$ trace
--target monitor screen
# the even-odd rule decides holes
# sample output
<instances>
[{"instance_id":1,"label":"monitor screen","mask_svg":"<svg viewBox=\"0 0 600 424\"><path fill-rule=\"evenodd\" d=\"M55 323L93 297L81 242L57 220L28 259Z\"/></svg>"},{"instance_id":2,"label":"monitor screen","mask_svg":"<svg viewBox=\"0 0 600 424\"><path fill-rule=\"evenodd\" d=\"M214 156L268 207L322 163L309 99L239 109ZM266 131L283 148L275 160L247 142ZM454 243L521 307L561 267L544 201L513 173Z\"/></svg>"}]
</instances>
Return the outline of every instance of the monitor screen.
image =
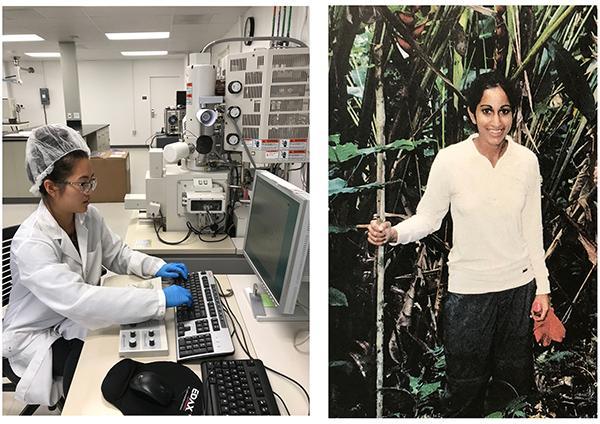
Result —
<instances>
[{"instance_id":1,"label":"monitor screen","mask_svg":"<svg viewBox=\"0 0 600 424\"><path fill-rule=\"evenodd\" d=\"M292 252L294 248L294 236L300 210L300 203L292 196L279 189L262 178L257 178L253 192L252 208L246 236L245 253L254 266L257 272L275 299L279 302L284 288L286 273Z\"/></svg>"}]
</instances>

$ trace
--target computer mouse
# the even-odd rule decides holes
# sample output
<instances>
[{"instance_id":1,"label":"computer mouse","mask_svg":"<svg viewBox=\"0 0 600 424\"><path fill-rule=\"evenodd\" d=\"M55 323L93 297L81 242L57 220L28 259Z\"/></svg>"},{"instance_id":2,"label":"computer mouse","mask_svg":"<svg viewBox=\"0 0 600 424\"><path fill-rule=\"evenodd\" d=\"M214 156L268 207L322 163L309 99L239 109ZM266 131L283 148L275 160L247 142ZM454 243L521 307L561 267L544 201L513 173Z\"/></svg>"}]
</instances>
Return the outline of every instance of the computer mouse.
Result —
<instances>
[{"instance_id":1,"label":"computer mouse","mask_svg":"<svg viewBox=\"0 0 600 424\"><path fill-rule=\"evenodd\" d=\"M160 377L157 373L150 371L142 371L131 378L129 382L129 387L135 392L150 400L163 406L167 406L173 398L173 393L171 389L161 381Z\"/></svg>"}]
</instances>

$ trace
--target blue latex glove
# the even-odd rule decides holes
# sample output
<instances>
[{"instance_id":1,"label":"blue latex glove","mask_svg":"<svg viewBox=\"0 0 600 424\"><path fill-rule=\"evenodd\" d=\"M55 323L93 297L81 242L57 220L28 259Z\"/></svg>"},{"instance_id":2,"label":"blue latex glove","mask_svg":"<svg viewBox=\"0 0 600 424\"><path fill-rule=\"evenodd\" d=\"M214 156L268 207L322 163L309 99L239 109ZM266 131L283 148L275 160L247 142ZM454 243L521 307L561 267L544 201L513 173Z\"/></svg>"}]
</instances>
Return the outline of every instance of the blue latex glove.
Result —
<instances>
[{"instance_id":1,"label":"blue latex glove","mask_svg":"<svg viewBox=\"0 0 600 424\"><path fill-rule=\"evenodd\" d=\"M172 285L162 289L165 295L166 301L166 307L177 307L185 304L188 306L192 306L192 296L189 290L177 285Z\"/></svg>"},{"instance_id":2,"label":"blue latex glove","mask_svg":"<svg viewBox=\"0 0 600 424\"><path fill-rule=\"evenodd\" d=\"M167 263L159 269L155 275L155 277L172 278L176 278L181 277L186 280L188 279L188 271L184 263Z\"/></svg>"}]
</instances>

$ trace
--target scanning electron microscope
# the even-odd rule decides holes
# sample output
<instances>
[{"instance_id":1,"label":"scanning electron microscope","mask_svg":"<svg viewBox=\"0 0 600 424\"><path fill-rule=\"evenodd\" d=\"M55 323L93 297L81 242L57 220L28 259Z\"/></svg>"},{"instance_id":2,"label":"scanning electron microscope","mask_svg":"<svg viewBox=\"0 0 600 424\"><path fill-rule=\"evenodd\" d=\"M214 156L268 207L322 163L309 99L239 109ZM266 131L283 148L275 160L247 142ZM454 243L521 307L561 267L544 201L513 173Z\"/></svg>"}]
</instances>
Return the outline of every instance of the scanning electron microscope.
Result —
<instances>
[{"instance_id":1,"label":"scanning electron microscope","mask_svg":"<svg viewBox=\"0 0 600 424\"><path fill-rule=\"evenodd\" d=\"M146 211L148 217L161 222L160 228L166 231L191 231L214 235L226 233L233 214L230 202L240 196L240 187L244 169L308 162L308 119L309 113L308 48L284 48L280 49L261 49L250 52L231 54L224 59L222 73L225 78L223 95L215 95L218 68L211 63L210 53L190 53L190 62L185 71L186 93L186 109L180 141L149 150L149 167L145 179L145 194L126 194L125 209Z\"/></svg>"}]
</instances>

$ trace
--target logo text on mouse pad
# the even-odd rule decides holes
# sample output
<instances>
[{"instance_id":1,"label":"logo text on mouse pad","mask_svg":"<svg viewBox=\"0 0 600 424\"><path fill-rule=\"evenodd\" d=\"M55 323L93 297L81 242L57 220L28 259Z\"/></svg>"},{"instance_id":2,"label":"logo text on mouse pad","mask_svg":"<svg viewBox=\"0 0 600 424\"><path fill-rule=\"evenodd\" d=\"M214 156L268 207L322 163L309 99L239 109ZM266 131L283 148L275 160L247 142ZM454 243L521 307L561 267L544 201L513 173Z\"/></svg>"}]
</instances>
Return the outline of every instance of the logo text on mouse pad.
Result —
<instances>
[{"instance_id":1,"label":"logo text on mouse pad","mask_svg":"<svg viewBox=\"0 0 600 424\"><path fill-rule=\"evenodd\" d=\"M194 414L194 409L197 404L197 400L200 393L200 390L194 387L188 386L184 394L179 410L185 414L190 415Z\"/></svg>"}]
</instances>

